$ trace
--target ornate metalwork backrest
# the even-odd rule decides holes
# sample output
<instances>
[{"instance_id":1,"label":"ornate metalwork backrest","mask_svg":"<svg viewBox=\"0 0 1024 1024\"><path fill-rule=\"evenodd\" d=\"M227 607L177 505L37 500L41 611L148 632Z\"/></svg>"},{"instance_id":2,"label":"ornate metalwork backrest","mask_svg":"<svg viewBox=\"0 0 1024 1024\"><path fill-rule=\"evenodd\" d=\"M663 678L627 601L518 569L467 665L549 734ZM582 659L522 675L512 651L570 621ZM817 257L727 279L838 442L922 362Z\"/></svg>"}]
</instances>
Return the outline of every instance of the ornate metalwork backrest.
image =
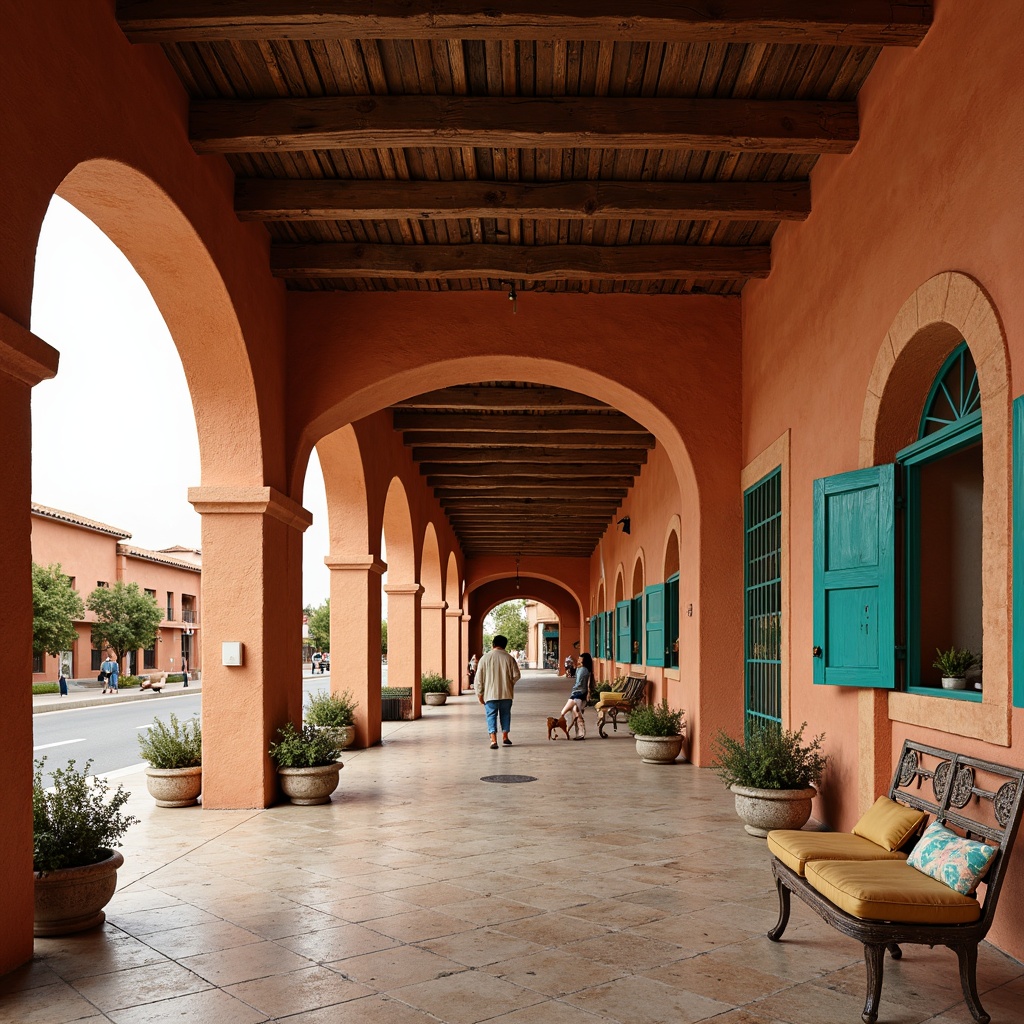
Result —
<instances>
[{"instance_id":1,"label":"ornate metalwork backrest","mask_svg":"<svg viewBox=\"0 0 1024 1024\"><path fill-rule=\"evenodd\" d=\"M981 884L986 884L983 918L991 918L1024 807L1024 770L1001 765L908 740L904 744L890 787L889 798L923 811L961 835L998 847L999 851Z\"/></svg>"}]
</instances>

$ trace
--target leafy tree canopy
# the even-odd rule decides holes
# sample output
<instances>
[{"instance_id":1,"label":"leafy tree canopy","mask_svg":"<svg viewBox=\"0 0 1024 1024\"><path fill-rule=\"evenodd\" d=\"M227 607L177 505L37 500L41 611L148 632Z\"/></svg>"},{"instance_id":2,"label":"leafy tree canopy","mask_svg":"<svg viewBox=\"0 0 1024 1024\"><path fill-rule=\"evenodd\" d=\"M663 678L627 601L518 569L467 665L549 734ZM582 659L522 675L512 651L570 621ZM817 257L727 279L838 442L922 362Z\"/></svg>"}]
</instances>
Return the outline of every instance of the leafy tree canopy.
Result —
<instances>
[{"instance_id":1,"label":"leafy tree canopy","mask_svg":"<svg viewBox=\"0 0 1024 1024\"><path fill-rule=\"evenodd\" d=\"M388 633L387 620L382 618L381 625L381 648L382 656L386 658L388 651Z\"/></svg>"},{"instance_id":2,"label":"leafy tree canopy","mask_svg":"<svg viewBox=\"0 0 1024 1024\"><path fill-rule=\"evenodd\" d=\"M136 583L117 582L112 588L98 587L89 596L86 603L87 607L96 613L98 621L92 626L92 644L99 649L108 648L113 649L119 662L127 652L151 648L155 642L160 623L163 619L163 612L152 597L141 591Z\"/></svg>"},{"instance_id":3,"label":"leafy tree canopy","mask_svg":"<svg viewBox=\"0 0 1024 1024\"><path fill-rule=\"evenodd\" d=\"M315 649L325 652L330 652L330 599L328 598L322 605L314 609L308 617L308 625L310 640Z\"/></svg>"},{"instance_id":4,"label":"leafy tree canopy","mask_svg":"<svg viewBox=\"0 0 1024 1024\"><path fill-rule=\"evenodd\" d=\"M84 604L78 593L72 588L69 578L63 574L61 564L56 563L43 567L32 562L33 607L33 653L57 656L61 651L70 649L77 638L74 620L84 618Z\"/></svg>"},{"instance_id":5,"label":"leafy tree canopy","mask_svg":"<svg viewBox=\"0 0 1024 1024\"><path fill-rule=\"evenodd\" d=\"M508 639L507 650L525 650L527 643L527 633L525 607L525 600L516 599L497 606L488 617L488 625L494 626L484 634L484 647L485 651L491 648L494 635L505 635Z\"/></svg>"}]
</instances>

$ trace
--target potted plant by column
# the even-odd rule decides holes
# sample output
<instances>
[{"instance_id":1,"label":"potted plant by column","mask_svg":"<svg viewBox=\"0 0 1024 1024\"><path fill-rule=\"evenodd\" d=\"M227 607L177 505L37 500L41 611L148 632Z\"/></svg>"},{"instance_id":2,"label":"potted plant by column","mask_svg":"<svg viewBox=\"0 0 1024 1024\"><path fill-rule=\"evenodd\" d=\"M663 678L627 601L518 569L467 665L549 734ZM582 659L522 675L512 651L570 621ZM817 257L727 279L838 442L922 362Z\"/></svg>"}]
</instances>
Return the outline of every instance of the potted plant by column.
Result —
<instances>
[{"instance_id":1,"label":"potted plant by column","mask_svg":"<svg viewBox=\"0 0 1024 1024\"><path fill-rule=\"evenodd\" d=\"M769 723L751 729L745 741L736 741L722 730L715 741L715 757L711 767L735 796L736 810L748 834L764 838L772 829L800 829L810 817L812 799L817 791L814 784L818 782L827 764L827 755L821 752L822 733L808 743L802 742L806 721L795 733Z\"/></svg>"},{"instance_id":2,"label":"potted plant by column","mask_svg":"<svg viewBox=\"0 0 1024 1024\"><path fill-rule=\"evenodd\" d=\"M269 755L276 764L283 791L292 803L304 805L328 803L333 792L337 787L339 773L343 766L337 758L341 751L331 732L318 730L306 724L298 731L292 722L278 729L279 740L270 746Z\"/></svg>"},{"instance_id":3,"label":"potted plant by column","mask_svg":"<svg viewBox=\"0 0 1024 1024\"><path fill-rule=\"evenodd\" d=\"M429 673L421 676L421 683L422 703L429 705L445 705L453 682L437 673Z\"/></svg>"},{"instance_id":4,"label":"potted plant by column","mask_svg":"<svg viewBox=\"0 0 1024 1024\"><path fill-rule=\"evenodd\" d=\"M305 715L305 723L319 730L330 731L341 751L350 746L354 739L354 712L358 705L350 690L336 693L318 693L310 696Z\"/></svg>"},{"instance_id":5,"label":"potted plant by column","mask_svg":"<svg viewBox=\"0 0 1024 1024\"><path fill-rule=\"evenodd\" d=\"M959 649L954 646L944 652L936 648L937 659L933 662L933 667L941 671L941 684L944 689L955 690L966 690L966 674L978 661L977 655L968 649Z\"/></svg>"},{"instance_id":6,"label":"potted plant by column","mask_svg":"<svg viewBox=\"0 0 1024 1024\"><path fill-rule=\"evenodd\" d=\"M668 764L674 763L681 751L683 740L682 730L683 710L669 708L666 697L659 704L638 706L631 711L628 720L628 728L634 735L637 753L645 763Z\"/></svg>"},{"instance_id":7,"label":"potted plant by column","mask_svg":"<svg viewBox=\"0 0 1024 1024\"><path fill-rule=\"evenodd\" d=\"M103 778L88 779L91 759L78 771L74 760L53 772L53 785L48 792L43 785L44 758L36 761L33 777L33 798L35 903L34 934L40 936L71 934L100 926L105 920L104 908L114 894L118 869L124 862L122 854L112 848L119 846L126 831L140 819L121 813L130 795L121 785L108 801L109 783Z\"/></svg>"},{"instance_id":8,"label":"potted plant by column","mask_svg":"<svg viewBox=\"0 0 1024 1024\"><path fill-rule=\"evenodd\" d=\"M171 713L169 725L156 718L147 732L138 736L140 752L149 765L146 774L148 791L159 807L183 807L197 804L202 786L202 743L200 722L197 716L181 724L175 714Z\"/></svg>"}]
</instances>

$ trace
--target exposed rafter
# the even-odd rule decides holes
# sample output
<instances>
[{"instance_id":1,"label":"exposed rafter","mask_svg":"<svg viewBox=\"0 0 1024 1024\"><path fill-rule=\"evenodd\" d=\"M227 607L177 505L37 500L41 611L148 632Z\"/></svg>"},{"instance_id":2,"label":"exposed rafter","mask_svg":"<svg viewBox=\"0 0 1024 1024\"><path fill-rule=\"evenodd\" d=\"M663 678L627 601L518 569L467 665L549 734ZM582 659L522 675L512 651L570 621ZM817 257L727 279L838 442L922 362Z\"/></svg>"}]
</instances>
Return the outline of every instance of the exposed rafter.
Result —
<instances>
[{"instance_id":1,"label":"exposed rafter","mask_svg":"<svg viewBox=\"0 0 1024 1024\"><path fill-rule=\"evenodd\" d=\"M443 462L451 466L463 464L470 466L492 462L497 458L514 462L527 462L536 467L551 465L563 466L568 463L577 465L592 464L606 466L612 463L644 463L647 458L647 450L642 448L616 449L612 447L595 450L585 449L569 453L556 447L534 449L517 446L506 447L494 444L492 440L487 447L465 448L412 448L412 459L418 463Z\"/></svg>"},{"instance_id":2,"label":"exposed rafter","mask_svg":"<svg viewBox=\"0 0 1024 1024\"><path fill-rule=\"evenodd\" d=\"M194 149L203 154L325 149L430 147L690 149L719 151L818 154L851 152L859 137L856 103L830 101L605 97L492 97L429 95L385 95L246 100L203 100L191 104L190 135Z\"/></svg>"},{"instance_id":3,"label":"exposed rafter","mask_svg":"<svg viewBox=\"0 0 1024 1024\"><path fill-rule=\"evenodd\" d=\"M646 429L621 413L552 413L548 414L508 413L500 415L470 414L447 415L442 413L396 410L394 414L394 429L402 431L427 430L458 431L481 431L500 435L506 432L528 431L532 429L563 432L583 432L597 435L607 432L646 435Z\"/></svg>"},{"instance_id":4,"label":"exposed rafter","mask_svg":"<svg viewBox=\"0 0 1024 1024\"><path fill-rule=\"evenodd\" d=\"M608 405L596 399L555 387L530 387L499 385L486 387L458 386L431 391L397 403L392 408L399 409L437 409L467 411L539 411L552 410L571 411L610 410Z\"/></svg>"},{"instance_id":5,"label":"exposed rafter","mask_svg":"<svg viewBox=\"0 0 1024 1024\"><path fill-rule=\"evenodd\" d=\"M512 279L519 281L687 279L742 280L767 277L770 270L770 247L762 246L644 245L624 246L576 245L521 246L513 245L395 245L325 243L313 245L281 244L272 247L271 270L279 278L388 278L393 279L480 278Z\"/></svg>"},{"instance_id":6,"label":"exposed rafter","mask_svg":"<svg viewBox=\"0 0 1024 1024\"><path fill-rule=\"evenodd\" d=\"M917 45L931 23L931 3L874 0L732 0L714 3L667 3L662 0L542 0L504 0L500 5L482 0L410 3L406 0L357 0L340 4L333 0L120 0L117 15L124 33L135 42L160 42L283 39L426 39L449 38L501 40L606 39L720 43L754 41L788 44L815 43L852 46Z\"/></svg>"},{"instance_id":7,"label":"exposed rafter","mask_svg":"<svg viewBox=\"0 0 1024 1024\"><path fill-rule=\"evenodd\" d=\"M585 432L564 433L556 429L541 427L529 430L524 425L521 432L513 430L503 432L500 439L501 444L527 447L572 449L576 452L596 451L609 447L623 448L632 447L652 449L656 444L654 436L646 432L632 433L603 432L599 434L589 434ZM442 429L424 429L412 427L405 430L404 439L406 445L425 448L432 447L458 447L471 449L496 444L496 438L483 430L464 430L454 434Z\"/></svg>"},{"instance_id":8,"label":"exposed rafter","mask_svg":"<svg viewBox=\"0 0 1024 1024\"><path fill-rule=\"evenodd\" d=\"M810 187L807 181L777 182L622 182L583 181L528 183L483 181L429 182L424 181L243 179L236 183L235 209L241 220L308 222L324 220L424 220L497 217L543 219L610 218L648 220L803 220L810 213Z\"/></svg>"}]
</instances>

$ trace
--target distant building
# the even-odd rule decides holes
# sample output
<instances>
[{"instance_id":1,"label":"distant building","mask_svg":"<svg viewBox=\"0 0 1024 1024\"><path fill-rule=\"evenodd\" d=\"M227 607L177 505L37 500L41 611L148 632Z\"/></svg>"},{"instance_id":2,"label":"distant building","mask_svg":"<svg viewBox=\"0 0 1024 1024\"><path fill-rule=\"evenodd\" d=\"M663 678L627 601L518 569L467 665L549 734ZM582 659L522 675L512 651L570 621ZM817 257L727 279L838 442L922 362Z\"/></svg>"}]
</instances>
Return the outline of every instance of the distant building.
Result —
<instances>
[{"instance_id":1,"label":"distant building","mask_svg":"<svg viewBox=\"0 0 1024 1024\"><path fill-rule=\"evenodd\" d=\"M133 583L154 598L165 614L152 649L130 652L121 667L124 674L137 674L152 671L181 672L183 659L187 659L190 671L200 669L200 607L201 551L176 545L156 552L129 544L131 534L119 528L67 512L33 503L31 507L32 523L32 559L43 566L57 562L85 602L94 589L120 582ZM60 663L68 679L96 675L105 652L92 648L91 626L97 619L88 609L76 624L79 639L57 659L46 654L34 657L33 682L56 679Z\"/></svg>"}]
</instances>

